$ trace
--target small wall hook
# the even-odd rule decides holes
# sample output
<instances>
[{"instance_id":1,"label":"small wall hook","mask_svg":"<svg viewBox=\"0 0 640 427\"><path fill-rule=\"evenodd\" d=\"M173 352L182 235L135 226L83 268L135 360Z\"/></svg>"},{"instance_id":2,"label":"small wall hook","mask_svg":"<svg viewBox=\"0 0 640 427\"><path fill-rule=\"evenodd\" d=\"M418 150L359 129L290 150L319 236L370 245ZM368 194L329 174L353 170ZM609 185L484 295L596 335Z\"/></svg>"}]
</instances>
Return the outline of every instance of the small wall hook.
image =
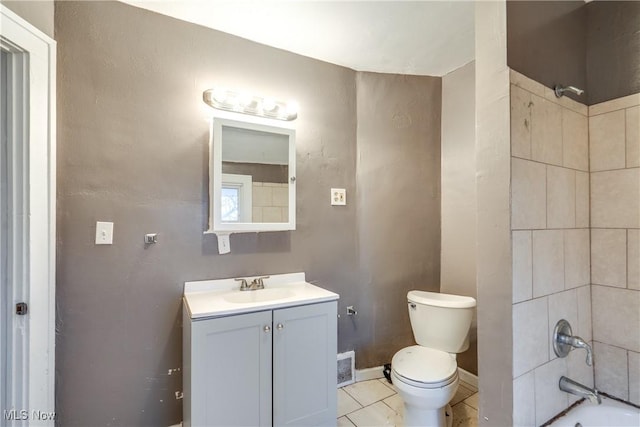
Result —
<instances>
[{"instance_id":1,"label":"small wall hook","mask_svg":"<svg viewBox=\"0 0 640 427\"><path fill-rule=\"evenodd\" d=\"M355 310L353 306L348 306L346 309L346 311L347 315L352 316L357 315L357 311Z\"/></svg>"},{"instance_id":2,"label":"small wall hook","mask_svg":"<svg viewBox=\"0 0 640 427\"><path fill-rule=\"evenodd\" d=\"M154 244L158 242L157 237L157 233L152 233L150 234L145 234L144 239L144 243L147 244Z\"/></svg>"}]
</instances>

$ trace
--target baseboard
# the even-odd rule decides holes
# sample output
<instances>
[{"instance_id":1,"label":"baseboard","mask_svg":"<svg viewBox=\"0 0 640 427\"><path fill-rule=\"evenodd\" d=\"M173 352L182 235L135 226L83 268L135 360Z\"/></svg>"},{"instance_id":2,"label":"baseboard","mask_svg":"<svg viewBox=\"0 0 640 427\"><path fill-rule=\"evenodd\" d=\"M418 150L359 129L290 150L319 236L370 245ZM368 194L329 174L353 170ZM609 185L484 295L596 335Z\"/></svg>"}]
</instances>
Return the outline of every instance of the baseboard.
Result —
<instances>
[{"instance_id":1,"label":"baseboard","mask_svg":"<svg viewBox=\"0 0 640 427\"><path fill-rule=\"evenodd\" d=\"M458 372L460 380L473 386L477 389L478 389L478 379L477 375L475 375L461 368L458 368Z\"/></svg>"},{"instance_id":2,"label":"baseboard","mask_svg":"<svg viewBox=\"0 0 640 427\"><path fill-rule=\"evenodd\" d=\"M383 370L383 366L377 366L379 367L365 368L367 369L356 370L355 378L356 382L364 381L373 379L384 378Z\"/></svg>"}]
</instances>

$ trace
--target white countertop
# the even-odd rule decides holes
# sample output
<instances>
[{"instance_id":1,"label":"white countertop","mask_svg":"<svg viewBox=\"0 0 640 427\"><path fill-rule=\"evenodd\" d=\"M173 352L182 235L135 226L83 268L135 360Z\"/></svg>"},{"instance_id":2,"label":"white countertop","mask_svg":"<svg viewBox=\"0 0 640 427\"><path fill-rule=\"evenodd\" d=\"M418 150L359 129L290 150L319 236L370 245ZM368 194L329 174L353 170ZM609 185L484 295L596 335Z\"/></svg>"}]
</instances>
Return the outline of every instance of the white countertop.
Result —
<instances>
[{"instance_id":1,"label":"white countertop","mask_svg":"<svg viewBox=\"0 0 640 427\"><path fill-rule=\"evenodd\" d=\"M286 274L272 275L264 281L264 289L247 291L239 291L240 283L231 278L227 279L185 282L183 299L185 308L191 319L199 319L232 315L329 301L337 300L340 295L311 284L305 281L305 273ZM255 277L246 277L248 284Z\"/></svg>"}]
</instances>

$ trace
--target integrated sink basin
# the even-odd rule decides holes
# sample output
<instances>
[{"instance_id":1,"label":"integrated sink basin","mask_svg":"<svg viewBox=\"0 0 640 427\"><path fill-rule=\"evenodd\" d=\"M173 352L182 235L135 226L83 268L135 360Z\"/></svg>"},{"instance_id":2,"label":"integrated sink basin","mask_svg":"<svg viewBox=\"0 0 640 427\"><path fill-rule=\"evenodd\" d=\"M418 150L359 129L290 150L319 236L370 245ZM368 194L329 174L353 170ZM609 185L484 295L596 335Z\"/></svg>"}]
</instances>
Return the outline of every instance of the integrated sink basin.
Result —
<instances>
[{"instance_id":1,"label":"integrated sink basin","mask_svg":"<svg viewBox=\"0 0 640 427\"><path fill-rule=\"evenodd\" d=\"M282 287L280 288L268 288L256 290L244 291L236 291L223 296L223 299L231 303L240 304L248 303L267 302L288 298L294 295L293 291L287 288Z\"/></svg>"},{"instance_id":2,"label":"integrated sink basin","mask_svg":"<svg viewBox=\"0 0 640 427\"><path fill-rule=\"evenodd\" d=\"M240 284L233 278L201 281L185 282L183 299L186 312L190 319L202 319L275 309L337 300L340 295L306 282L304 273L274 274L264 280L264 289L240 291ZM247 281L251 284L253 277L246 277Z\"/></svg>"}]
</instances>

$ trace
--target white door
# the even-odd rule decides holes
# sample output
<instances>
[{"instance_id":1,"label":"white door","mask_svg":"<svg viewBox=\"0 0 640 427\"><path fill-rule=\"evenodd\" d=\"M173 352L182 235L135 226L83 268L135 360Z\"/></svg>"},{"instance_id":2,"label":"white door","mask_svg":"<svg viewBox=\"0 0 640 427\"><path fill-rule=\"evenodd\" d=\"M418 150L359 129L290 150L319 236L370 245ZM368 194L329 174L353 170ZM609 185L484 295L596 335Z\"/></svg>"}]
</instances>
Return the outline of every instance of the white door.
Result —
<instances>
[{"instance_id":1,"label":"white door","mask_svg":"<svg viewBox=\"0 0 640 427\"><path fill-rule=\"evenodd\" d=\"M273 422L275 426L335 426L337 410L337 302L324 303L274 310L273 315L273 403Z\"/></svg>"},{"instance_id":2,"label":"white door","mask_svg":"<svg viewBox=\"0 0 640 427\"><path fill-rule=\"evenodd\" d=\"M0 42L2 78L0 110L2 121L0 156L0 262L2 270L0 277L0 373L2 377L0 384L0 425L40 426L53 424L54 409L55 303L55 42L0 4Z\"/></svg>"}]
</instances>

